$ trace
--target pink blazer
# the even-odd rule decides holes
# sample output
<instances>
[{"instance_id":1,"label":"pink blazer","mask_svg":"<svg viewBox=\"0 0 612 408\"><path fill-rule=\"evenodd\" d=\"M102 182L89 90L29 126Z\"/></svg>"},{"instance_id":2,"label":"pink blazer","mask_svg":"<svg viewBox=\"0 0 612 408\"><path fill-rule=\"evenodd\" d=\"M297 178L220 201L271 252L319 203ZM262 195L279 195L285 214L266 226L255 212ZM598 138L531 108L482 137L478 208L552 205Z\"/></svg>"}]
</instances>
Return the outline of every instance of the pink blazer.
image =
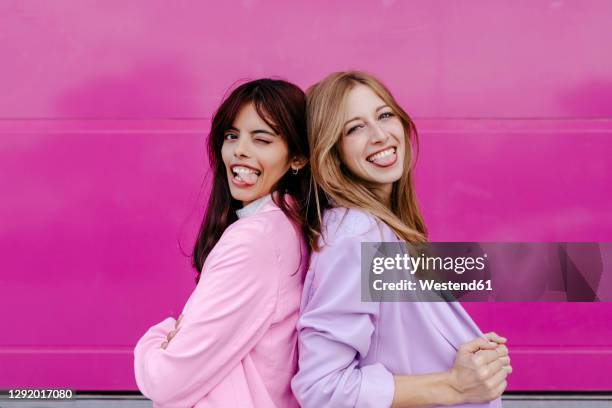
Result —
<instances>
[{"instance_id":1,"label":"pink blazer","mask_svg":"<svg viewBox=\"0 0 612 408\"><path fill-rule=\"evenodd\" d=\"M281 210L270 200L259 208L255 213L239 219L226 230L205 261L200 281L185 305L179 331L164 350L160 347L167 334L174 329L175 318L169 317L150 328L138 342L134 351L134 366L137 385L143 394L154 402L154 407L293 407L298 405L291 391L290 382L297 369L297 337L296 326L304 277L308 260L307 246L301 235Z\"/></svg>"}]
</instances>

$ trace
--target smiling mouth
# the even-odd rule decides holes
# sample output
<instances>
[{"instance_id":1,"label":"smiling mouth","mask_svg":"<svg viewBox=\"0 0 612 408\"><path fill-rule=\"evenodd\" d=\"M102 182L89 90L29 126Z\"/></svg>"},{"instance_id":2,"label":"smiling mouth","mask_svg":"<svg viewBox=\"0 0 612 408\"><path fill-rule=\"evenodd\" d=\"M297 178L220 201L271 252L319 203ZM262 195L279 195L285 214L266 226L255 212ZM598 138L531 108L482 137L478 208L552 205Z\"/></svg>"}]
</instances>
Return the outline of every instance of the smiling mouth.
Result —
<instances>
[{"instance_id":1,"label":"smiling mouth","mask_svg":"<svg viewBox=\"0 0 612 408\"><path fill-rule=\"evenodd\" d=\"M234 180L241 184L244 183L248 185L252 185L256 183L261 173L260 171L246 166L236 165L231 167L231 171L233 175Z\"/></svg>"},{"instance_id":2,"label":"smiling mouth","mask_svg":"<svg viewBox=\"0 0 612 408\"><path fill-rule=\"evenodd\" d=\"M391 147L389 148L384 150L377 153L371 155L366 158L366 160L370 162L374 162L387 158L392 155L396 153L396 149L395 147Z\"/></svg>"}]
</instances>

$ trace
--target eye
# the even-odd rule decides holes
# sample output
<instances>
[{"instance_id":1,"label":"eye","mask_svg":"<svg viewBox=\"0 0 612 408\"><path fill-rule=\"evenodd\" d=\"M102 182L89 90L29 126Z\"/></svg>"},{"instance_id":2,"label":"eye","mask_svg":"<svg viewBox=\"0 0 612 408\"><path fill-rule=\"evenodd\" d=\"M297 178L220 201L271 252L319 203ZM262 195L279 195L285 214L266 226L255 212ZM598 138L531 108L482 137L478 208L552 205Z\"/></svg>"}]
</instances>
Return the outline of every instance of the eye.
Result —
<instances>
[{"instance_id":1,"label":"eye","mask_svg":"<svg viewBox=\"0 0 612 408\"><path fill-rule=\"evenodd\" d=\"M386 119L390 118L395 116L393 112L387 111L389 112L384 112L380 114L379 119L379 120Z\"/></svg>"},{"instance_id":2,"label":"eye","mask_svg":"<svg viewBox=\"0 0 612 408\"><path fill-rule=\"evenodd\" d=\"M228 133L224 135L224 140L235 140L239 137L238 136L232 133Z\"/></svg>"},{"instance_id":3,"label":"eye","mask_svg":"<svg viewBox=\"0 0 612 408\"><path fill-rule=\"evenodd\" d=\"M355 126L354 126L348 129L348 131L346 133L347 135L352 133L357 130L361 128L363 128L364 125L357 125Z\"/></svg>"},{"instance_id":4,"label":"eye","mask_svg":"<svg viewBox=\"0 0 612 408\"><path fill-rule=\"evenodd\" d=\"M256 138L255 141L261 143L265 144L269 144L273 142L270 141L265 139L260 138Z\"/></svg>"}]
</instances>

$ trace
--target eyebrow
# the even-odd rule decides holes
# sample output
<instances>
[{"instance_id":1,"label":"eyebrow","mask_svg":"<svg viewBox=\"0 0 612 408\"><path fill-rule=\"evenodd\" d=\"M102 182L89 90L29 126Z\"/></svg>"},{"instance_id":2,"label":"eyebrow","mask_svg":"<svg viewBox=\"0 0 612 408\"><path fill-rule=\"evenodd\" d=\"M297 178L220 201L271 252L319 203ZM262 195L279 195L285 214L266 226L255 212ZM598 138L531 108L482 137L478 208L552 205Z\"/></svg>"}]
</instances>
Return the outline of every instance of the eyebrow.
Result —
<instances>
[{"instance_id":1,"label":"eyebrow","mask_svg":"<svg viewBox=\"0 0 612 408\"><path fill-rule=\"evenodd\" d=\"M349 123L355 120L361 119L359 118L361 117L357 116L346 121L344 125L345 126ZM389 107L387 104L383 104L385 105L382 105L377 108L376 108L375 112L377 112L382 109Z\"/></svg>"},{"instance_id":2,"label":"eyebrow","mask_svg":"<svg viewBox=\"0 0 612 408\"><path fill-rule=\"evenodd\" d=\"M251 135L262 134L267 134L273 136L278 136L277 134L268 130L262 129L256 129L249 132ZM233 126L231 126L227 129L229 130L233 130L239 132L239 129Z\"/></svg>"}]
</instances>

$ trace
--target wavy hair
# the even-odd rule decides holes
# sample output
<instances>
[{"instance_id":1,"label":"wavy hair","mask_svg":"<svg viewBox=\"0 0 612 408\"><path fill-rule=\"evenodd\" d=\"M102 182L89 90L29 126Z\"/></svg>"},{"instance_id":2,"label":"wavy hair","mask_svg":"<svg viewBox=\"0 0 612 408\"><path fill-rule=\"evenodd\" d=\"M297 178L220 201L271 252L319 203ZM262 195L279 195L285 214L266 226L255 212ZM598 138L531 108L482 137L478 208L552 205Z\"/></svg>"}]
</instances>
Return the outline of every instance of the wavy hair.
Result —
<instances>
[{"instance_id":1,"label":"wavy hair","mask_svg":"<svg viewBox=\"0 0 612 408\"><path fill-rule=\"evenodd\" d=\"M423 243L427 241L427 230L419 208L414 188L412 171L418 154L418 136L416 128L411 118L399 105L385 85L379 80L367 73L358 71L335 72L307 90L307 129L311 155L310 161L312 176L318 187L310 191L315 209L310 212L316 212L316 217L310 218L308 236L313 250L320 250L317 241L321 234L322 212L332 206L353 208L367 211L386 224L403 240L412 243ZM390 207L386 206L366 184L354 175L342 164L338 148L338 144L343 132L347 95L358 84L367 86L385 102L399 118L403 126L406 139L406 152L404 160L404 172L400 179L393 183ZM413 147L416 152L413 156Z\"/></svg>"}]
</instances>

